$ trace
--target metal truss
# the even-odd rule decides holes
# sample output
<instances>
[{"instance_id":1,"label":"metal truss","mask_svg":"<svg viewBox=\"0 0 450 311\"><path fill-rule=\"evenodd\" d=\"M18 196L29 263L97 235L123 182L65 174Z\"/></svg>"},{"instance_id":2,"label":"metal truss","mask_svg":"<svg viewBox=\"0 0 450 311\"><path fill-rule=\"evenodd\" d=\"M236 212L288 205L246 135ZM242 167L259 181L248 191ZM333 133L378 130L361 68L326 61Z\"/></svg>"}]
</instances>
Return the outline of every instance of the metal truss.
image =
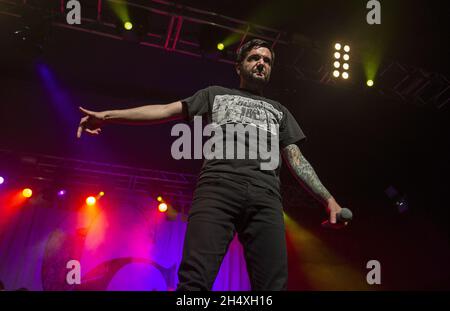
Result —
<instances>
[{"instance_id":1,"label":"metal truss","mask_svg":"<svg viewBox=\"0 0 450 311\"><path fill-rule=\"evenodd\" d=\"M103 0L80 1L83 8L80 25L68 25L64 15L66 1L62 0L49 5L47 1L42 1L40 5L38 1L24 0L0 0L2 7L1 13L21 17L21 10L25 7L41 11L46 10L54 15L53 26L76 30L120 40L127 39L121 32L122 25L118 24L118 20L110 8L111 5L126 5L131 14L138 12L140 14L134 14L141 23L145 25L145 34L137 39L139 44L196 57L204 57L204 49L198 41L198 33L203 26L212 28L211 35L219 33L232 39L232 46L236 49L248 38L256 37L270 41L274 47L278 43L287 44L286 33L261 25L251 24L244 21L212 12L161 0L137 1ZM234 63L234 59L227 58L224 53L220 53L216 58L220 62Z\"/></svg>"},{"instance_id":2,"label":"metal truss","mask_svg":"<svg viewBox=\"0 0 450 311\"><path fill-rule=\"evenodd\" d=\"M187 211L191 204L193 191L198 177L192 174L178 173L125 166L44 155L23 153L0 149L0 170L8 175L8 180L16 184L31 184L41 188L51 187L92 189L93 191L107 188L113 190L115 194L152 196L156 199L157 194L169 199L172 205L181 210Z\"/></svg>"},{"instance_id":3,"label":"metal truss","mask_svg":"<svg viewBox=\"0 0 450 311\"><path fill-rule=\"evenodd\" d=\"M450 82L449 78L440 73L426 71L426 70L394 61L387 61L380 64L376 78L376 86L373 90L385 97L422 107L430 107L434 109L443 109L450 101ZM327 56L322 50L312 47L298 47L291 66L297 79L308 80L327 85L335 85L341 87L348 87L357 90L367 89L366 84L366 77L364 73L363 64L356 59L352 59L350 73L354 78L344 81L340 78L334 78L332 75L332 64L334 60L331 52ZM295 84L292 91L295 91Z\"/></svg>"},{"instance_id":4,"label":"metal truss","mask_svg":"<svg viewBox=\"0 0 450 311\"><path fill-rule=\"evenodd\" d=\"M429 72L417 68L404 65L397 62L391 62L382 69L379 75L378 82L380 85L380 91L394 96L404 101L412 102L420 106L426 106L441 109L450 102L450 80L442 74Z\"/></svg>"},{"instance_id":5,"label":"metal truss","mask_svg":"<svg viewBox=\"0 0 450 311\"><path fill-rule=\"evenodd\" d=\"M281 66L292 72L296 79L313 81L321 84L334 85L338 82L332 75L332 54L328 55L310 39L298 34L289 34L282 31L215 13L163 0L130 1L110 0L90 0L80 1L83 9L81 25L68 25L65 16L65 0L0 0L0 13L20 17L24 8L33 9L40 12L52 12L52 26L65 28L120 40L135 40L138 44L195 57L213 57L216 61L234 64L235 52L246 39L257 37L272 42L272 47L276 47L287 57L280 57ZM415 67L406 66L396 62L389 62L381 65L375 89L380 93L409 103L441 109L450 102L450 83L448 78L441 74L428 72ZM126 5L130 15L134 16L138 24L142 24L144 33L137 37L123 31L117 17L111 9L111 5ZM200 39L201 33L209 29L205 36L211 39L222 37L230 39L231 44L224 52L212 51L207 52ZM361 76L356 79L350 79L338 85L356 88L365 88L365 77ZM351 66L354 70L362 63L353 57ZM295 80L290 88L296 89ZM352 70L352 75L356 78L356 71Z\"/></svg>"}]
</instances>

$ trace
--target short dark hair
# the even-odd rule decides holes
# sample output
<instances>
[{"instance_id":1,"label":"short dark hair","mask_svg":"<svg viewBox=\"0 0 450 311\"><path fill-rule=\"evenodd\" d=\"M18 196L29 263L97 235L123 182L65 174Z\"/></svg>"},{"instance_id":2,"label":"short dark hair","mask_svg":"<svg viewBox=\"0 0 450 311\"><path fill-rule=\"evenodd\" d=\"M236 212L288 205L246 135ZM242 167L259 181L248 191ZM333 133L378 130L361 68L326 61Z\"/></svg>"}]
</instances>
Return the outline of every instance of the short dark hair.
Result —
<instances>
[{"instance_id":1,"label":"short dark hair","mask_svg":"<svg viewBox=\"0 0 450 311\"><path fill-rule=\"evenodd\" d=\"M253 39L248 41L240 47L237 53L237 57L236 61L239 65L243 61L251 50L255 48L263 47L269 49L271 53L272 57L272 65L271 63L272 67L275 59L275 54L273 49L269 42L259 39Z\"/></svg>"}]
</instances>

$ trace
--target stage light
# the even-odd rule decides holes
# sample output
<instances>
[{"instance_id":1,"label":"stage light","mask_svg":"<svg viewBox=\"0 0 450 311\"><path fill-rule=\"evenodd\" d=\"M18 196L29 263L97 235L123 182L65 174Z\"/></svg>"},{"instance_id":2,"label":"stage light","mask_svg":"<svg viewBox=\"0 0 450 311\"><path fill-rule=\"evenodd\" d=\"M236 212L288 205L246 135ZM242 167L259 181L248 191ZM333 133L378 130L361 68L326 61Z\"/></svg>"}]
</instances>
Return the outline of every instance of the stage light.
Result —
<instances>
[{"instance_id":1,"label":"stage light","mask_svg":"<svg viewBox=\"0 0 450 311\"><path fill-rule=\"evenodd\" d=\"M374 85L374 81L369 79L370 80L367 80L366 84L368 85L366 86L372 87Z\"/></svg>"},{"instance_id":2,"label":"stage light","mask_svg":"<svg viewBox=\"0 0 450 311\"><path fill-rule=\"evenodd\" d=\"M334 54L333 69L333 76L336 78L341 77L344 79L348 79L349 75L348 71L350 66L348 62L350 58L349 52L351 48L347 45L342 46L340 43L335 43L334 47L335 49L333 56ZM339 68L342 68L345 72L341 72L337 70L335 70ZM343 64L339 61L342 57Z\"/></svg>"},{"instance_id":3,"label":"stage light","mask_svg":"<svg viewBox=\"0 0 450 311\"><path fill-rule=\"evenodd\" d=\"M158 210L163 213L167 211L168 209L168 207L166 203L160 203L158 206Z\"/></svg>"},{"instance_id":4,"label":"stage light","mask_svg":"<svg viewBox=\"0 0 450 311\"><path fill-rule=\"evenodd\" d=\"M162 196L158 196L157 199L158 202L163 202L163 200Z\"/></svg>"},{"instance_id":5,"label":"stage light","mask_svg":"<svg viewBox=\"0 0 450 311\"><path fill-rule=\"evenodd\" d=\"M65 196L64 195L68 192L66 190L62 189L58 191L57 194L59 197Z\"/></svg>"},{"instance_id":6,"label":"stage light","mask_svg":"<svg viewBox=\"0 0 450 311\"><path fill-rule=\"evenodd\" d=\"M228 31L219 27L212 25L204 24L200 26L198 35L199 51L204 56L208 58L217 59L223 56L226 52L228 46L225 41L228 35Z\"/></svg>"},{"instance_id":7,"label":"stage light","mask_svg":"<svg viewBox=\"0 0 450 311\"><path fill-rule=\"evenodd\" d=\"M23 197L28 198L30 198L32 195L32 190L30 188L26 188L24 189L23 189L22 193Z\"/></svg>"},{"instance_id":8,"label":"stage light","mask_svg":"<svg viewBox=\"0 0 450 311\"><path fill-rule=\"evenodd\" d=\"M0 185L4 183L5 179L1 176L0 177Z\"/></svg>"},{"instance_id":9,"label":"stage light","mask_svg":"<svg viewBox=\"0 0 450 311\"><path fill-rule=\"evenodd\" d=\"M138 43L144 40L146 36L149 31L150 12L139 7L128 5L126 1L105 1L105 3L108 3L113 14L113 20L117 33L122 36L123 39L129 42Z\"/></svg>"},{"instance_id":10,"label":"stage light","mask_svg":"<svg viewBox=\"0 0 450 311\"><path fill-rule=\"evenodd\" d=\"M96 202L96 198L92 196L88 196L90 197L86 198L86 204L89 206L93 206Z\"/></svg>"},{"instance_id":11,"label":"stage light","mask_svg":"<svg viewBox=\"0 0 450 311\"><path fill-rule=\"evenodd\" d=\"M105 195L105 192L101 191L102 192L99 192L98 196L101 197Z\"/></svg>"},{"instance_id":12,"label":"stage light","mask_svg":"<svg viewBox=\"0 0 450 311\"><path fill-rule=\"evenodd\" d=\"M131 30L133 28L133 24L130 22L128 21L124 23L124 28L127 30Z\"/></svg>"}]
</instances>

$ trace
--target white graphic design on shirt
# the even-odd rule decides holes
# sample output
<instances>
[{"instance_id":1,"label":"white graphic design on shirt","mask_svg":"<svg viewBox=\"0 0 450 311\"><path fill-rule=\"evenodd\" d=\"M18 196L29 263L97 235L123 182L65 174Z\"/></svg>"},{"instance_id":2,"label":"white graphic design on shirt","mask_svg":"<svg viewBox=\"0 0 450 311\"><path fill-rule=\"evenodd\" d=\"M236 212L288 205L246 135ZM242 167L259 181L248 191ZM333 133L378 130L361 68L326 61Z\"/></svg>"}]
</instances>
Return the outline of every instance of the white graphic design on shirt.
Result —
<instances>
[{"instance_id":1,"label":"white graphic design on shirt","mask_svg":"<svg viewBox=\"0 0 450 311\"><path fill-rule=\"evenodd\" d=\"M240 123L246 125L248 124L269 132L274 135L278 134L276 129L279 127L283 114L270 104L266 102L236 95L215 95L212 111L212 122L219 126L230 123Z\"/></svg>"}]
</instances>

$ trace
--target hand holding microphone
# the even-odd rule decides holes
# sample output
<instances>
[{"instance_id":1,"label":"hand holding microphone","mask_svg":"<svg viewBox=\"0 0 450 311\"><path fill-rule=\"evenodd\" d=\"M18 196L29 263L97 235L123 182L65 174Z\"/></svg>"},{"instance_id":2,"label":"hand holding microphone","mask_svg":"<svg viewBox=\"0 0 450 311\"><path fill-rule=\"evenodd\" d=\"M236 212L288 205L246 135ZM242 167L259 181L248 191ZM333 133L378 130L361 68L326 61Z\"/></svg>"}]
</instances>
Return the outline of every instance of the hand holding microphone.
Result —
<instances>
[{"instance_id":1,"label":"hand holding microphone","mask_svg":"<svg viewBox=\"0 0 450 311\"><path fill-rule=\"evenodd\" d=\"M350 209L346 208L341 208L337 202L332 198L328 200L328 204L327 208L329 213L329 219L323 222L322 221L322 226L326 228L339 229L345 227L348 223L352 221L353 217L353 214Z\"/></svg>"}]
</instances>

